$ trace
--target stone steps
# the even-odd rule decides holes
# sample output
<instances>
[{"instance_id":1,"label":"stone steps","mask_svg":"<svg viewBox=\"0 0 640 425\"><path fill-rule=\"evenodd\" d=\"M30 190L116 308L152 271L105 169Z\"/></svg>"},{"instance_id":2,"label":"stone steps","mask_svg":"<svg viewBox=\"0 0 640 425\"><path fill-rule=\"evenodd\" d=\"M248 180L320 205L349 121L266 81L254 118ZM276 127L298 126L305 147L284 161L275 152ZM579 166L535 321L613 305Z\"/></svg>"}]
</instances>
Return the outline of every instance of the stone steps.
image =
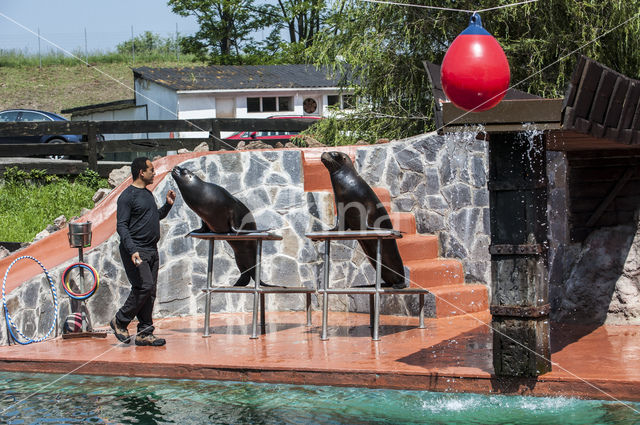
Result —
<instances>
[{"instance_id":1,"label":"stone steps","mask_svg":"<svg viewBox=\"0 0 640 425\"><path fill-rule=\"evenodd\" d=\"M464 284L464 273L462 264L458 259L438 258L433 259L424 259L409 261L403 260L404 265L410 269L410 274L411 286L421 287L427 289L437 286L460 284Z\"/></svg>"},{"instance_id":2,"label":"stone steps","mask_svg":"<svg viewBox=\"0 0 640 425\"><path fill-rule=\"evenodd\" d=\"M408 212L392 212L390 192L386 188L374 187L374 191L383 205L389 213L394 229L403 232L403 238L396 241L404 264L409 270L409 277L411 281L411 287L421 287L429 290L435 298L435 317L447 317L481 311L488 309L488 289L486 285L480 284L465 284L463 267L461 261L454 259L438 258L439 242L437 235L417 234L415 215ZM320 155L327 150L340 150L349 154L353 161L355 157L355 150L332 149L327 149L308 151L303 151L304 190L308 192L333 192L328 172L320 160Z\"/></svg>"},{"instance_id":3,"label":"stone steps","mask_svg":"<svg viewBox=\"0 0 640 425\"><path fill-rule=\"evenodd\" d=\"M451 285L428 288L435 298L435 317L439 318L456 316L488 310L489 306L489 298L488 287L483 284L461 284L456 285Z\"/></svg>"}]
</instances>

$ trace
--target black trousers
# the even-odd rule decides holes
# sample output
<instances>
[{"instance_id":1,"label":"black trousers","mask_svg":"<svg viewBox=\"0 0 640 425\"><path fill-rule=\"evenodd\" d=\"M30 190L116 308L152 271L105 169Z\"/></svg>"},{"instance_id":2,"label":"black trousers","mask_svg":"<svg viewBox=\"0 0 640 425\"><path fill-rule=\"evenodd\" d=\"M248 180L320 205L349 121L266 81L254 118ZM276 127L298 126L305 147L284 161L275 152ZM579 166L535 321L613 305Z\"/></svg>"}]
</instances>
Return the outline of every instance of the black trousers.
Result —
<instances>
[{"instance_id":1,"label":"black trousers","mask_svg":"<svg viewBox=\"0 0 640 425\"><path fill-rule=\"evenodd\" d=\"M130 294L124 304L116 314L117 321L122 325L127 326L136 316L139 322L137 328L137 333L143 335L153 333L154 328L153 325L152 315L156 294L157 279L159 266L159 259L157 251L151 252L140 251L140 256L143 261L139 266L135 266L131 259L131 257L121 244L120 253L126 274L132 286Z\"/></svg>"}]
</instances>

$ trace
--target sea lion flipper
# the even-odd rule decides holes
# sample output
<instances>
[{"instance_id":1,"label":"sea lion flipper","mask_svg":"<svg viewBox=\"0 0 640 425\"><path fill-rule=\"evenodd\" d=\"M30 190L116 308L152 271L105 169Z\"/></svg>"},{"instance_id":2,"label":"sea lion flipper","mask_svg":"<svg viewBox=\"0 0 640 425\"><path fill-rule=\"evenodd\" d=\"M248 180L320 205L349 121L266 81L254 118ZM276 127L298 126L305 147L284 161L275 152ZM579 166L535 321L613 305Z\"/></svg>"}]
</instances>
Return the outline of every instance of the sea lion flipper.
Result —
<instances>
[{"instance_id":1,"label":"sea lion flipper","mask_svg":"<svg viewBox=\"0 0 640 425\"><path fill-rule=\"evenodd\" d=\"M212 233L212 231L204 221L203 219L202 221L202 225L199 229L193 230L187 233L185 236L186 238L189 234L196 233Z\"/></svg>"},{"instance_id":2,"label":"sea lion flipper","mask_svg":"<svg viewBox=\"0 0 640 425\"><path fill-rule=\"evenodd\" d=\"M340 229L340 221L338 216L336 216L335 219L335 224L332 228L325 230L331 232L339 231Z\"/></svg>"}]
</instances>

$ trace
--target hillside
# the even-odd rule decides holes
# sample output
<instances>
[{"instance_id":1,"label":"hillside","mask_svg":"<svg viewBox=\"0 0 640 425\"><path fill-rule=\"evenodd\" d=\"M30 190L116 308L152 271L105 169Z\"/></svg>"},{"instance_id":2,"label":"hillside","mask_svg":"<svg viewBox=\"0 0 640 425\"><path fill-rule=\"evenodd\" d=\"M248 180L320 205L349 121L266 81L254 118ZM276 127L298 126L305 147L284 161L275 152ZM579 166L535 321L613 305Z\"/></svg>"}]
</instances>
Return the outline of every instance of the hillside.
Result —
<instances>
[{"instance_id":1,"label":"hillside","mask_svg":"<svg viewBox=\"0 0 640 425\"><path fill-rule=\"evenodd\" d=\"M46 65L41 69L37 66L0 66L0 110L11 108L33 108L58 113L63 109L113 101L133 98L133 77L131 63L103 63L92 66L88 66L78 63L78 65L64 65L60 64ZM148 66L164 67L185 66L185 62L138 62L133 67Z\"/></svg>"}]
</instances>

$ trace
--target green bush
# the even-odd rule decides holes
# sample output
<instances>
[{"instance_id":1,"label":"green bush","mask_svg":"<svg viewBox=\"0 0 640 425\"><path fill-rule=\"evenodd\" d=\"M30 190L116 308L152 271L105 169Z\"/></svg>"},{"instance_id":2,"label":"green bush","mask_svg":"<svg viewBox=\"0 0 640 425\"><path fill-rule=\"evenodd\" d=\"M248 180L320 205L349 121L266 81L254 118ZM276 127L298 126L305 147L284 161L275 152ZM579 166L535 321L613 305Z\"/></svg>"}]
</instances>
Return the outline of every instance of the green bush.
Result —
<instances>
[{"instance_id":1,"label":"green bush","mask_svg":"<svg viewBox=\"0 0 640 425\"><path fill-rule=\"evenodd\" d=\"M57 217L61 215L70 218L80 214L83 208L93 208L92 196L97 188L108 186L106 179L100 178L98 174L92 171L82 173L74 179L68 178L61 178L49 175L43 170L34 170L27 172L12 166L6 170L3 176L4 184L0 185L0 223L0 241L17 242L27 242L32 240L35 235L47 227Z\"/></svg>"}]
</instances>

